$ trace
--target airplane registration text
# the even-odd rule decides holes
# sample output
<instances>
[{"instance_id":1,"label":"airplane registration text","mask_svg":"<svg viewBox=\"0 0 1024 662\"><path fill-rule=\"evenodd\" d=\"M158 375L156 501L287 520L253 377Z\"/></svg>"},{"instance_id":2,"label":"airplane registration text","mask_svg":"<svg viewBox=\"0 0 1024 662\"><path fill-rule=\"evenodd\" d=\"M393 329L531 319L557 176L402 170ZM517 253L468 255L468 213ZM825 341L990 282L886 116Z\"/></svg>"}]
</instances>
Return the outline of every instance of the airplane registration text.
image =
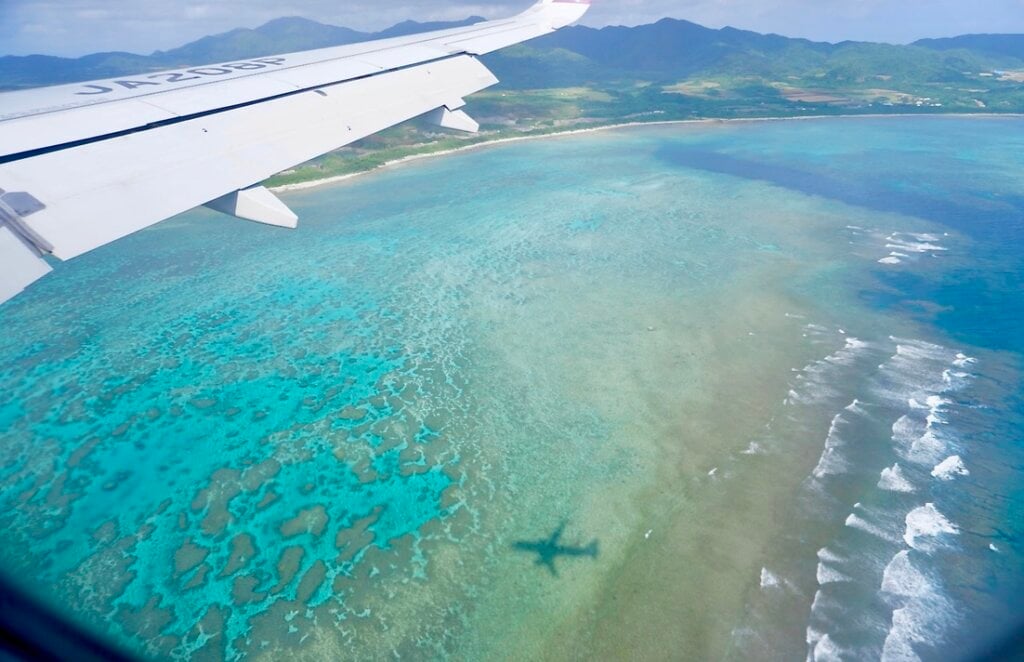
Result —
<instances>
[{"instance_id":1,"label":"airplane registration text","mask_svg":"<svg viewBox=\"0 0 1024 662\"><path fill-rule=\"evenodd\" d=\"M87 96L107 94L119 89L133 90L140 87L158 86L202 79L206 77L215 77L236 73L240 71L251 71L281 66L287 61L283 57L268 57L255 59L248 61L201 67L175 72L161 72L129 79L108 81L104 84L93 84L83 85L81 91L75 92L76 95Z\"/></svg>"}]
</instances>

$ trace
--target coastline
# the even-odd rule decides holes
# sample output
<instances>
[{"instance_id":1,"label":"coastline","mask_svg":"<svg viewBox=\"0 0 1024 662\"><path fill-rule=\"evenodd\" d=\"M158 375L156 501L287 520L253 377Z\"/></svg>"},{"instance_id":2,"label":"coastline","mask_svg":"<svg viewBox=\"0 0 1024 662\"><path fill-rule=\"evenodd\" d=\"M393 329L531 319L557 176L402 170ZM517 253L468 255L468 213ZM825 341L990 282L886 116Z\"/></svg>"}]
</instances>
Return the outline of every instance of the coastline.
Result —
<instances>
[{"instance_id":1,"label":"coastline","mask_svg":"<svg viewBox=\"0 0 1024 662\"><path fill-rule=\"evenodd\" d=\"M922 115L905 113L879 113L875 114L854 114L756 117L746 118L709 118L674 120L634 121L519 136L512 136L482 141L454 148L413 154L381 163L371 168L340 175L333 175L306 181L269 187L273 193L282 193L304 190L341 182L372 173L384 169L428 158L440 157L490 146L525 141L599 132L632 127L707 124L769 122L798 121L845 118L949 117L962 118L1023 118L1024 114L1018 113L942 113Z\"/></svg>"}]
</instances>

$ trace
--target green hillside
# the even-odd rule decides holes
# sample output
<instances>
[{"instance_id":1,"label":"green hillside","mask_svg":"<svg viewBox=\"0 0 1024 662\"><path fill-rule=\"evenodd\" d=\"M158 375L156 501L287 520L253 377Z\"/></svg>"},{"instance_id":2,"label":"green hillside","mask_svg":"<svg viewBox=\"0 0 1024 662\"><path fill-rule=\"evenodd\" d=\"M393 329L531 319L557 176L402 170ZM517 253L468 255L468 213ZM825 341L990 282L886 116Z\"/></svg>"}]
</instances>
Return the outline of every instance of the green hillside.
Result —
<instances>
[{"instance_id":1,"label":"green hillside","mask_svg":"<svg viewBox=\"0 0 1024 662\"><path fill-rule=\"evenodd\" d=\"M682 20L664 19L648 26L594 28L576 26L482 58L502 83L471 98L468 109L481 123L482 133L475 136L453 135L418 121L387 131L275 178L276 184L366 169L393 158L499 138L632 121L880 113L1024 113L1024 35L970 35L951 39L923 40L907 46L860 42L825 43L727 28L715 30ZM124 53L103 53L72 60L44 56L0 57L0 91L250 58L463 25L483 19L472 18L456 23L420 24L408 21L373 35L298 18L282 18L255 29L239 29L147 56Z\"/></svg>"},{"instance_id":2,"label":"green hillside","mask_svg":"<svg viewBox=\"0 0 1024 662\"><path fill-rule=\"evenodd\" d=\"M972 36L969 49L958 42L902 46L862 42L824 43L732 29L712 30L684 21L665 19L655 24L633 28L569 28L529 44L491 55L486 59L508 89L531 89L543 81L553 85L586 84L600 90L618 93L624 102L631 97L671 113L690 112L718 116L746 115L754 106L778 114L833 112L919 112L923 109L964 112L1024 112L1024 86L1015 74L1024 70L1024 60L1012 56L1013 35ZM650 93L650 87L680 98L662 99Z\"/></svg>"}]
</instances>

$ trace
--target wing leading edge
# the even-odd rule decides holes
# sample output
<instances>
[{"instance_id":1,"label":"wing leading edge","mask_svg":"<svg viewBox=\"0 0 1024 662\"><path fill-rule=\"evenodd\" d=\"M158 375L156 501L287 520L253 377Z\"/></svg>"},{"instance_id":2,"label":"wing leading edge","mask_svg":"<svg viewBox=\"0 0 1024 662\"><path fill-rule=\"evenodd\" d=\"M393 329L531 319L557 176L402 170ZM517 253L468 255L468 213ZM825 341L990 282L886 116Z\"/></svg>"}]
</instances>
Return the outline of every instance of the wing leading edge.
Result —
<instances>
[{"instance_id":1,"label":"wing leading edge","mask_svg":"<svg viewBox=\"0 0 1024 662\"><path fill-rule=\"evenodd\" d=\"M461 111L465 97L498 82L476 56L546 34L580 19L590 2L574 0L543 0L515 17L424 34L189 69L0 94L0 303L10 298L50 271L45 255L67 260L192 208L205 205L242 218L294 228L296 217L258 183L278 172L428 112L434 122L452 128L474 131L477 124Z\"/></svg>"}]
</instances>

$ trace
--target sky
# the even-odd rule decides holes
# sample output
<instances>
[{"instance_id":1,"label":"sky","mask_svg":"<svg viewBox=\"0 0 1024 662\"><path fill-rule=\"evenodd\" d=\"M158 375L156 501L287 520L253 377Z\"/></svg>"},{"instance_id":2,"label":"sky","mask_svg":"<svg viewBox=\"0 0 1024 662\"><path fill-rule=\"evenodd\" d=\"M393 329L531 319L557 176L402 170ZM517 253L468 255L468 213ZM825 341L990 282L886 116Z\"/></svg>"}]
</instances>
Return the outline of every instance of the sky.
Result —
<instances>
[{"instance_id":1,"label":"sky","mask_svg":"<svg viewBox=\"0 0 1024 662\"><path fill-rule=\"evenodd\" d=\"M280 16L301 16L326 23L369 31L381 29L403 20L454 20L473 15L495 18L513 14L529 5L529 1L487 0L217 0L0 0L0 54L43 54L77 56L93 52L119 50L147 54L157 50L173 48L206 35L223 32L238 27L255 27ZM937 37L979 32L1024 33L1024 0L597 0L583 23L594 26L647 24L667 16L689 20L711 27L733 27L829 41L850 39L906 43L922 37Z\"/></svg>"}]
</instances>

